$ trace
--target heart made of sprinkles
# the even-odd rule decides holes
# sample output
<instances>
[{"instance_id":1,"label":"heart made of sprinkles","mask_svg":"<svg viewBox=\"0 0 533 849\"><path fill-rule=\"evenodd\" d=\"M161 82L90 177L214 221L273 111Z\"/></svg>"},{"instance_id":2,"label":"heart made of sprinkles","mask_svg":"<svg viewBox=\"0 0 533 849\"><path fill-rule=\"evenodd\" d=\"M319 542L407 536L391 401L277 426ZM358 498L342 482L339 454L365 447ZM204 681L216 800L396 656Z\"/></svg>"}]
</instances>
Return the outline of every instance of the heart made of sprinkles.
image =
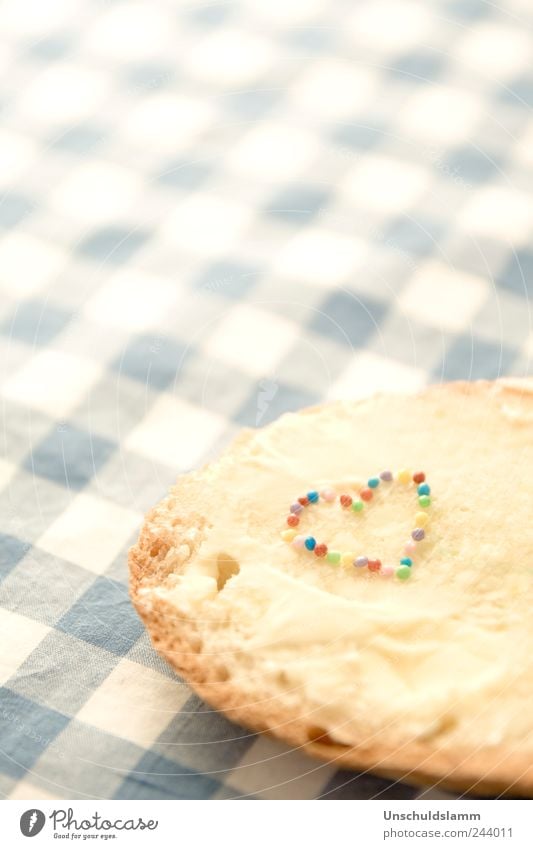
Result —
<instances>
[{"instance_id":1,"label":"heart made of sprinkles","mask_svg":"<svg viewBox=\"0 0 533 849\"><path fill-rule=\"evenodd\" d=\"M359 497L354 498L348 494L336 492L332 489L325 489L320 492L312 490L292 503L286 522L289 527L280 534L283 540L302 552L326 559L330 563L354 566L356 570L363 569L387 577L394 575L401 581L409 580L419 544L425 539L426 533L425 529L429 522L429 515L425 510L431 505L430 488L424 472L412 473L402 468L396 475L387 470L382 472L378 476L369 478L366 486L359 491ZM355 556L352 552L346 553L333 549L324 543L319 543L312 535L306 536L298 533L297 529L302 514L306 507L322 500L330 503L338 500L341 509L350 510L355 514L361 514L373 498L380 485L390 485L397 483L405 486L414 485L419 509L415 517L415 526L403 548L403 555L399 559L399 565L383 565L381 561L365 553Z\"/></svg>"}]
</instances>

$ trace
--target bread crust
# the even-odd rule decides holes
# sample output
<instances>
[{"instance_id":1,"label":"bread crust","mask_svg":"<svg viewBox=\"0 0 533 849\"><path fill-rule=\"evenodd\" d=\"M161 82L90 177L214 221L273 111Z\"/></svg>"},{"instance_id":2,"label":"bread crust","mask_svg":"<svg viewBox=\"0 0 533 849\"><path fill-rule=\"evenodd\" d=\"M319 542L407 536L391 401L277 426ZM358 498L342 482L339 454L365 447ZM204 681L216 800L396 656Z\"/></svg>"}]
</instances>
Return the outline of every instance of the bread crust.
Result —
<instances>
[{"instance_id":1,"label":"bread crust","mask_svg":"<svg viewBox=\"0 0 533 849\"><path fill-rule=\"evenodd\" d=\"M170 546L176 545L176 526L201 528L207 521L201 510L201 471L181 477L170 501L166 499L148 513L138 540L129 553L130 593L133 604L149 632L154 647L208 704L224 713L229 719L254 731L269 734L308 754L341 767L359 771L369 771L390 779L417 784L438 786L443 789L482 796L533 796L533 765L529 761L527 752L511 751L505 746L491 746L490 751L461 749L437 748L430 743L409 740L400 748L393 748L385 739L353 745L342 745L330 739L324 729L317 728L303 717L291 716L273 693L255 686L237 686L213 654L202 653L202 633L193 617L183 617L176 628L176 612L164 598L148 601L142 590L162 583L169 571L163 556ZM496 391L510 397L533 394L533 379L509 379L496 381L457 382L429 388L423 392L441 392ZM253 431L243 431L228 450L233 450L249 439ZM167 520L171 512L173 518L171 531ZM305 415L314 411L315 407L302 411Z\"/></svg>"}]
</instances>

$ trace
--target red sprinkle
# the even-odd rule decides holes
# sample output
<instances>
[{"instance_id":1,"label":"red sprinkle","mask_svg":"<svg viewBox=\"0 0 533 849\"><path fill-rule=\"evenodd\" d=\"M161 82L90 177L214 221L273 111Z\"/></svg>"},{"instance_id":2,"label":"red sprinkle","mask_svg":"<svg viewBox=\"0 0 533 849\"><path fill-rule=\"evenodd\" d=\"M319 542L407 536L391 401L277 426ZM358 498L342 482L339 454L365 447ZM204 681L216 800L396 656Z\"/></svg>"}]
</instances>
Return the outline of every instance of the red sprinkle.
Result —
<instances>
[{"instance_id":1,"label":"red sprinkle","mask_svg":"<svg viewBox=\"0 0 533 849\"><path fill-rule=\"evenodd\" d=\"M314 551L315 555L318 557L324 557L327 553L328 549L326 544L320 544L315 546Z\"/></svg>"},{"instance_id":2,"label":"red sprinkle","mask_svg":"<svg viewBox=\"0 0 533 849\"><path fill-rule=\"evenodd\" d=\"M299 523L299 518L297 515L291 514L287 517L287 524L291 527L296 527Z\"/></svg>"},{"instance_id":3,"label":"red sprinkle","mask_svg":"<svg viewBox=\"0 0 533 849\"><path fill-rule=\"evenodd\" d=\"M380 570L382 565L380 560L379 559L371 560L369 558L368 565L367 563L369 571L374 571L376 572Z\"/></svg>"},{"instance_id":4,"label":"red sprinkle","mask_svg":"<svg viewBox=\"0 0 533 849\"><path fill-rule=\"evenodd\" d=\"M416 472L413 476L413 481L418 484L419 484L425 481L425 473L423 472Z\"/></svg>"},{"instance_id":5,"label":"red sprinkle","mask_svg":"<svg viewBox=\"0 0 533 849\"><path fill-rule=\"evenodd\" d=\"M370 488L366 488L362 490L361 489L360 495L361 499L366 502L370 501L373 497L373 493L371 489Z\"/></svg>"},{"instance_id":6,"label":"red sprinkle","mask_svg":"<svg viewBox=\"0 0 533 849\"><path fill-rule=\"evenodd\" d=\"M340 496L340 502L343 508L347 508L350 507L353 501L352 497L348 495L344 494Z\"/></svg>"},{"instance_id":7,"label":"red sprinkle","mask_svg":"<svg viewBox=\"0 0 533 849\"><path fill-rule=\"evenodd\" d=\"M307 506L309 504L309 500L305 495L304 497L300 497L297 499L299 503L303 506Z\"/></svg>"}]
</instances>

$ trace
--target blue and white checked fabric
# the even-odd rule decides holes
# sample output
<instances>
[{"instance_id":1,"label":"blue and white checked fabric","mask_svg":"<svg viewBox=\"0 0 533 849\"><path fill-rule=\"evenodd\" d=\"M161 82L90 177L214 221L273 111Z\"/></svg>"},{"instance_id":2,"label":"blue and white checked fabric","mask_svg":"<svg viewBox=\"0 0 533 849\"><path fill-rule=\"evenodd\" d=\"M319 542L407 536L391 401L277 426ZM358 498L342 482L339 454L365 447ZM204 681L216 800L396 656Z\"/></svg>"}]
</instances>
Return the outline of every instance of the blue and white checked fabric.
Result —
<instances>
[{"instance_id":1,"label":"blue and white checked fabric","mask_svg":"<svg viewBox=\"0 0 533 849\"><path fill-rule=\"evenodd\" d=\"M1 9L0 158L0 635L0 792L8 798L413 798L423 792L408 785L341 771L234 726L199 701L156 655L127 598L126 554L148 507L162 496L176 475L216 455L241 426L263 426L283 412L329 398L362 396L378 389L412 389L447 379L530 375L533 340L529 299L533 269L533 14L529 0L508 0L499 6L480 0L286 0L202 3L171 0L5 0Z\"/></svg>"}]
</instances>

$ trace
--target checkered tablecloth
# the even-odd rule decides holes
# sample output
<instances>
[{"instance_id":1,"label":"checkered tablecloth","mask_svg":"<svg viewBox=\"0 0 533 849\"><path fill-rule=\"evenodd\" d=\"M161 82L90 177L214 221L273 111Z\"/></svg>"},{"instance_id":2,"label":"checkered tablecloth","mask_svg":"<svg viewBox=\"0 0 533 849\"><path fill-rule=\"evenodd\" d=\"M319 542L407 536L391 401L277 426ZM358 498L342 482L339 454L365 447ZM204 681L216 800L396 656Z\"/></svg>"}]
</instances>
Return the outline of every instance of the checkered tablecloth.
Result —
<instances>
[{"instance_id":1,"label":"checkered tablecloth","mask_svg":"<svg viewBox=\"0 0 533 849\"><path fill-rule=\"evenodd\" d=\"M0 793L9 798L412 798L422 793L408 785L340 771L233 725L201 703L157 656L128 600L126 554L147 509L162 496L177 474L215 456L241 426L263 426L283 412L329 398L358 397L379 389L413 389L437 380L531 374L533 342L529 301L533 268L533 11L529 0L280 0L233 2L158 0L3 0L0 11L0 376L1 381L0 474Z\"/></svg>"}]
</instances>

